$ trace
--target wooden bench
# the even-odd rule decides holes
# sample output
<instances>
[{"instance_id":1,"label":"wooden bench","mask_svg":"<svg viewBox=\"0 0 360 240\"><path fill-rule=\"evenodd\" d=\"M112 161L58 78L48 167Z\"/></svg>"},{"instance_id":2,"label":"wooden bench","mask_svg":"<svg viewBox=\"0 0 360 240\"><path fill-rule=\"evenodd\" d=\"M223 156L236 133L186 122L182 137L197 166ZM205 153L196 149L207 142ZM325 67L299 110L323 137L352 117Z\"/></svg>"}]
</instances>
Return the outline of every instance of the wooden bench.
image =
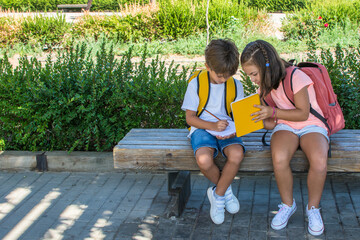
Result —
<instances>
[{"instance_id":1,"label":"wooden bench","mask_svg":"<svg viewBox=\"0 0 360 240\"><path fill-rule=\"evenodd\" d=\"M199 170L195 160L192 148L187 137L188 129L132 129L113 149L114 168L121 169L146 170L165 170L170 171L168 185L170 195L176 195L178 199L186 197L188 193L181 193L182 187L189 188L184 181L190 181L184 177L190 178L190 174L186 173L181 173L177 179L176 171L184 171ZM360 172L360 130L349 130L345 129L331 136L331 156L328 161L328 172ZM263 146L261 139L265 130L260 130L243 136L243 140L246 148L246 154L239 171L273 171L270 149L270 146ZM297 150L290 164L293 171L300 172L307 171L309 165L305 156L301 150ZM180 215L183 208L181 200L177 199L174 205L174 210L176 215ZM215 161L221 168L224 164L225 160L220 153ZM266 139L268 143L271 135L268 133Z\"/></svg>"},{"instance_id":2,"label":"wooden bench","mask_svg":"<svg viewBox=\"0 0 360 240\"><path fill-rule=\"evenodd\" d=\"M81 12L83 10L89 11L91 7L92 3L92 0L88 0L88 3L86 4L67 4L57 5L58 10L65 12Z\"/></svg>"}]
</instances>

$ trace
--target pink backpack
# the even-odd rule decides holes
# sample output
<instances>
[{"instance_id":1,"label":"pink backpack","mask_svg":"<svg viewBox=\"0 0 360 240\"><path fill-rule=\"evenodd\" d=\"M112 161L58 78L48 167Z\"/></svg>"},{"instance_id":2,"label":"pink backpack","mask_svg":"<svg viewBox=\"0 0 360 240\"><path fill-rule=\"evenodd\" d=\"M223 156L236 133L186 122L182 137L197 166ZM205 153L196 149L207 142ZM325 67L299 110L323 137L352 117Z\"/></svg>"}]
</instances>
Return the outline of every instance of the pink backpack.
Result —
<instances>
[{"instance_id":1,"label":"pink backpack","mask_svg":"<svg viewBox=\"0 0 360 240\"><path fill-rule=\"evenodd\" d=\"M298 69L302 71L310 77L314 83L314 87L316 94L316 98L319 105L323 113L323 116L315 110L310 106L310 113L314 115L324 123L328 129L328 134L329 136L337 132L345 127L345 122L342 111L339 104L337 100L337 96L334 92L328 72L326 68L322 65L317 63L307 62L301 62L295 66L287 67L287 74L285 78L282 82L285 94L290 102L294 105L294 95L292 87L292 77L295 71ZM276 106L269 93L264 99L265 103L270 106Z\"/></svg>"}]
</instances>

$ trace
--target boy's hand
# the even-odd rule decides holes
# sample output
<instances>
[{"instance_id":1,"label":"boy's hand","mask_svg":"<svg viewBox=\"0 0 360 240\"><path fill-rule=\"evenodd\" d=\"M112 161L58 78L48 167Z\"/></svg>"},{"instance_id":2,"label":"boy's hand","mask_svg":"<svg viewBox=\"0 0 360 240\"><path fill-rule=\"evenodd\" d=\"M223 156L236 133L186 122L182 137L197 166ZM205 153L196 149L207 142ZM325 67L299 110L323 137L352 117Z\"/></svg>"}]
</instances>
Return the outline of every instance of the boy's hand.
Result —
<instances>
[{"instance_id":1,"label":"boy's hand","mask_svg":"<svg viewBox=\"0 0 360 240\"><path fill-rule=\"evenodd\" d=\"M221 137L223 136L216 136L217 139L222 140L223 140L235 137L236 135L236 133L233 133L233 134L226 136Z\"/></svg>"},{"instance_id":2,"label":"boy's hand","mask_svg":"<svg viewBox=\"0 0 360 240\"><path fill-rule=\"evenodd\" d=\"M260 105L254 105L255 108L259 108L260 110L251 114L251 116L255 116L251 119L254 120L256 122L267 119L268 118L272 116L273 112L273 111L272 107Z\"/></svg>"},{"instance_id":3,"label":"boy's hand","mask_svg":"<svg viewBox=\"0 0 360 240\"><path fill-rule=\"evenodd\" d=\"M214 123L214 129L212 130L220 132L225 130L229 124L227 121L228 120L221 120L219 121Z\"/></svg>"}]
</instances>

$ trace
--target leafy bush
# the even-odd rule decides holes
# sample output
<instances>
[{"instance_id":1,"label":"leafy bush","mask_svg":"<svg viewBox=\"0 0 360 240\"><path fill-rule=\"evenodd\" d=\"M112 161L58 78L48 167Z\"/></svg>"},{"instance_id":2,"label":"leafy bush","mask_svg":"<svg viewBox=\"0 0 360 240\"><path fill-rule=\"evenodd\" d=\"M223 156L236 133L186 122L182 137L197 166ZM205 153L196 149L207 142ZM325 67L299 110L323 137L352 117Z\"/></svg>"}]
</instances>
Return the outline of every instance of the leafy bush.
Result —
<instances>
[{"instance_id":1,"label":"leafy bush","mask_svg":"<svg viewBox=\"0 0 360 240\"><path fill-rule=\"evenodd\" d=\"M86 4L88 0L0 0L0 7L4 9L12 9L20 11L57 11L57 5L62 4ZM145 4L149 3L149 0L93 0L91 10L96 11L113 10L117 10L126 5L137 4Z\"/></svg>"},{"instance_id":2,"label":"leafy bush","mask_svg":"<svg viewBox=\"0 0 360 240\"><path fill-rule=\"evenodd\" d=\"M251 7L258 9L265 9L270 12L288 12L297 10L305 8L309 0L248 0L247 3L248 6Z\"/></svg>"},{"instance_id":3,"label":"leafy bush","mask_svg":"<svg viewBox=\"0 0 360 240\"><path fill-rule=\"evenodd\" d=\"M360 58L360 47L348 49L343 49L339 44L336 48L335 53L329 49L326 50L322 49L321 53L317 55L316 51L311 51L308 55L308 61L314 61L322 63L328 70L334 90L337 95L339 103L342 108L345 120L346 129L360 129L360 114L358 110L360 103L360 64L359 66Z\"/></svg>"},{"instance_id":4,"label":"leafy bush","mask_svg":"<svg viewBox=\"0 0 360 240\"><path fill-rule=\"evenodd\" d=\"M14 19L12 19L4 17L0 17L0 47L4 47L4 46L13 44L17 42L18 42L17 34L18 34L20 27L20 22Z\"/></svg>"},{"instance_id":5,"label":"leafy bush","mask_svg":"<svg viewBox=\"0 0 360 240\"><path fill-rule=\"evenodd\" d=\"M0 60L0 110L0 139L4 139L6 149L25 150L85 150L108 151L132 128L166 128L183 127L185 123L184 113L180 108L186 87L186 75L189 69L183 68L180 72L174 64L167 66L156 58L148 64L146 60L147 53L145 49L140 63L133 63L131 49L118 61L114 57L112 50L106 51L104 43L95 60L90 57L90 52L83 43L81 46L71 47L69 51L59 54L57 60L53 61L49 58L43 67L36 58L29 59L25 57L21 59L19 66L13 69L6 56Z\"/></svg>"},{"instance_id":6,"label":"leafy bush","mask_svg":"<svg viewBox=\"0 0 360 240\"><path fill-rule=\"evenodd\" d=\"M285 39L296 39L300 40L313 38L311 39L316 40L322 32L335 27L339 27L346 28L346 26L349 22L358 26L360 22L360 13L358 10L360 7L360 0L349 0L351 1L343 0L332 0L327 2L321 1L317 1L311 2L306 9L300 10L288 15L284 22L281 29L284 33Z\"/></svg>"},{"instance_id":7,"label":"leafy bush","mask_svg":"<svg viewBox=\"0 0 360 240\"><path fill-rule=\"evenodd\" d=\"M344 26L348 18L351 22L358 23L360 22L360 0L329 0L327 1L314 1L309 5L308 9L318 16L322 16L324 22L328 23L330 27L335 25L336 23L340 24Z\"/></svg>"},{"instance_id":8,"label":"leafy bush","mask_svg":"<svg viewBox=\"0 0 360 240\"><path fill-rule=\"evenodd\" d=\"M293 39L300 40L307 40L311 39L313 40L317 40L322 31L326 30L328 27L328 23L324 22L321 16L318 16L304 11L290 16L283 22L281 29L284 33L285 40Z\"/></svg>"},{"instance_id":9,"label":"leafy bush","mask_svg":"<svg viewBox=\"0 0 360 240\"><path fill-rule=\"evenodd\" d=\"M81 37L91 36L98 40L100 35L105 34L107 38L112 39L117 39L118 41L125 42L131 41L132 42L136 42L143 39L149 39L156 38L156 32L154 28L153 20L144 14L138 14L134 16L128 15L122 17L117 15L107 16L98 16L86 15L73 25L71 29L71 35L76 38Z\"/></svg>"},{"instance_id":10,"label":"leafy bush","mask_svg":"<svg viewBox=\"0 0 360 240\"><path fill-rule=\"evenodd\" d=\"M191 34L206 26L205 19L204 8L199 8L199 5L195 5L190 1L179 1L165 0L161 2L159 11L156 15L157 20L159 25L160 33L163 38L177 39L177 38L189 36ZM200 10L202 13L200 14Z\"/></svg>"},{"instance_id":11,"label":"leafy bush","mask_svg":"<svg viewBox=\"0 0 360 240\"><path fill-rule=\"evenodd\" d=\"M64 15L58 15L55 17L50 17L48 18L37 15L33 17L27 17L22 21L20 30L18 33L18 38L21 42L26 43L32 40L45 44L49 44L58 43L62 41L64 35L68 32L70 28L70 24L66 22Z\"/></svg>"}]
</instances>

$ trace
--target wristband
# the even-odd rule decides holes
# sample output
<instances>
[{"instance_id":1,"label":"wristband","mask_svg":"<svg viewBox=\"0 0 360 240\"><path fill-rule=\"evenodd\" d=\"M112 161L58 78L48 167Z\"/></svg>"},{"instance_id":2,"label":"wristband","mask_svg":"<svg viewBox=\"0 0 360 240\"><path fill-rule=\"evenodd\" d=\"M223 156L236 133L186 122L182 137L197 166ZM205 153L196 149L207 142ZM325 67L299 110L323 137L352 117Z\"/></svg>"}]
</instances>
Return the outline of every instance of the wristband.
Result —
<instances>
[{"instance_id":1,"label":"wristband","mask_svg":"<svg viewBox=\"0 0 360 240\"><path fill-rule=\"evenodd\" d=\"M275 108L274 121L277 125L277 112Z\"/></svg>"},{"instance_id":2,"label":"wristband","mask_svg":"<svg viewBox=\"0 0 360 240\"><path fill-rule=\"evenodd\" d=\"M273 108L273 112L271 118L273 118L276 112L274 105L272 108Z\"/></svg>"}]
</instances>

